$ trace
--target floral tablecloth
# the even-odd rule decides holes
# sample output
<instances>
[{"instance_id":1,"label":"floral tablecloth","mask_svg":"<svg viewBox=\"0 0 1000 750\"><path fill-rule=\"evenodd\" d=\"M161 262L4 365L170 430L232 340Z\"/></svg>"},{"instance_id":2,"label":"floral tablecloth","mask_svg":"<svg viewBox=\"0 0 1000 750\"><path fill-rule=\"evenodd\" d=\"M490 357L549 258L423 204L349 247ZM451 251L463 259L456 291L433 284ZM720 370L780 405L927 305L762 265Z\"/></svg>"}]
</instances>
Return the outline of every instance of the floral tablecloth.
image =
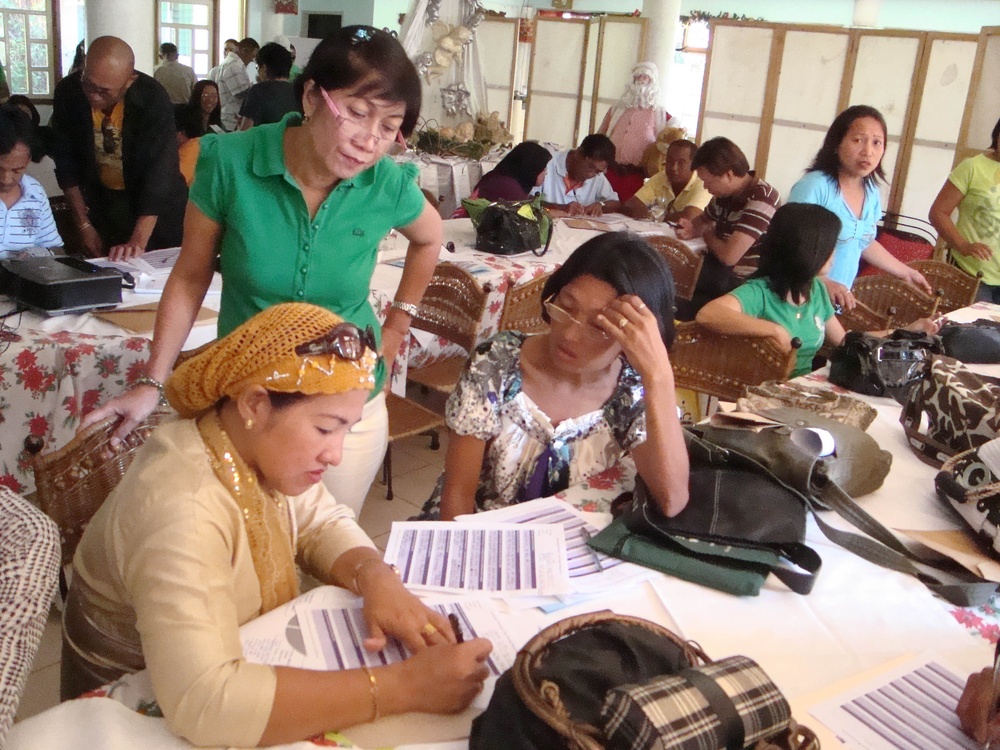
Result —
<instances>
[{"instance_id":1,"label":"floral tablecloth","mask_svg":"<svg viewBox=\"0 0 1000 750\"><path fill-rule=\"evenodd\" d=\"M0 484L21 494L33 491L34 483L24 442L29 435L42 437L47 450L62 447L72 438L82 418L100 403L122 392L142 375L149 355L150 339L139 336L103 336L71 332L45 332L19 328L0 331Z\"/></svg>"}]
</instances>

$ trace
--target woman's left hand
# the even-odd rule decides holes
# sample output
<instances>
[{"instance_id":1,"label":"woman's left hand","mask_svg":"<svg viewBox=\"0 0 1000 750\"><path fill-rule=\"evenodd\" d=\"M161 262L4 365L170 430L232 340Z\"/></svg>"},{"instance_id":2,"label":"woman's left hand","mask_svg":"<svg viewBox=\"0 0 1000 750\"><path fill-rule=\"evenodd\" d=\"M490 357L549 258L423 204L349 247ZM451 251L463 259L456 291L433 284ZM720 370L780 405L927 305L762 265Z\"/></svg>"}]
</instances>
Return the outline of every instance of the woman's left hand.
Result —
<instances>
[{"instance_id":1,"label":"woman's left hand","mask_svg":"<svg viewBox=\"0 0 1000 750\"><path fill-rule=\"evenodd\" d=\"M661 336L657 319L639 297L634 295L622 295L606 306L595 320L620 344L627 359L645 381L649 381L670 370L669 357Z\"/></svg>"},{"instance_id":2,"label":"woman's left hand","mask_svg":"<svg viewBox=\"0 0 1000 750\"><path fill-rule=\"evenodd\" d=\"M904 327L904 330L932 335L937 334L940 330L942 323L941 319L933 320L929 318L921 318Z\"/></svg>"},{"instance_id":3,"label":"woman's left hand","mask_svg":"<svg viewBox=\"0 0 1000 750\"><path fill-rule=\"evenodd\" d=\"M926 293L933 296L935 292L931 286L920 272L912 268L906 267L906 270L899 276L906 282Z\"/></svg>"},{"instance_id":4,"label":"woman's left hand","mask_svg":"<svg viewBox=\"0 0 1000 750\"><path fill-rule=\"evenodd\" d=\"M388 636L394 636L415 653L429 646L457 642L446 617L425 606L418 598L408 591L392 570L387 565L373 565L371 572L363 576L361 589L364 597L363 610L369 633L364 642L365 649L375 653L385 647Z\"/></svg>"}]
</instances>

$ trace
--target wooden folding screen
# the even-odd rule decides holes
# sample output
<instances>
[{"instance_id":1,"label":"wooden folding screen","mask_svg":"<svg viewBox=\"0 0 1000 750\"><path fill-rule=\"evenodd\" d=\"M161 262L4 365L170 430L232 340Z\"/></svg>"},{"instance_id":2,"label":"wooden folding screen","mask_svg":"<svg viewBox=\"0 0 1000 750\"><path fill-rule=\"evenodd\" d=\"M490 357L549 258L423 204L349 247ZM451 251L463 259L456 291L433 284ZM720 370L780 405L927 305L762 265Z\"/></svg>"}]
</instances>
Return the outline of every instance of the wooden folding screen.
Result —
<instances>
[{"instance_id":1,"label":"wooden folding screen","mask_svg":"<svg viewBox=\"0 0 1000 750\"><path fill-rule=\"evenodd\" d=\"M529 74L529 91L526 106L524 139L555 142L567 148L575 145L587 134L595 131L607 109L621 94L629 80L630 69L643 58L646 19L606 17L584 19L536 18Z\"/></svg>"},{"instance_id":2,"label":"wooden folding screen","mask_svg":"<svg viewBox=\"0 0 1000 750\"><path fill-rule=\"evenodd\" d=\"M924 218L953 161L980 41L975 35L744 22L714 20L698 130L699 141L722 134L741 146L756 170L785 195L811 161L836 113L853 104L869 104L880 110L888 123L888 141L883 166L890 181L882 196L885 209Z\"/></svg>"}]
</instances>

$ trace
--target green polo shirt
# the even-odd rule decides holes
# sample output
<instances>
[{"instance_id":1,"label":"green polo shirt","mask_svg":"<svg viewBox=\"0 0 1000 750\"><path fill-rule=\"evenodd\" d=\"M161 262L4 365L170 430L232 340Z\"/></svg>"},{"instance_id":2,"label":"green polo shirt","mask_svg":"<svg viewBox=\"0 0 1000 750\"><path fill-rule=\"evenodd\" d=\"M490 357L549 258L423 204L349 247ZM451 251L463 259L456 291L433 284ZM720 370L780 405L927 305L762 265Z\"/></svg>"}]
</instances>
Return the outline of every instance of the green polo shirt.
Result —
<instances>
[{"instance_id":1,"label":"green polo shirt","mask_svg":"<svg viewBox=\"0 0 1000 750\"><path fill-rule=\"evenodd\" d=\"M777 323L786 329L792 338L799 337L803 343L797 352L796 365L791 377L799 377L812 371L812 361L825 339L825 324L835 313L831 300L824 284L816 277L812 282L809 299L801 305L795 305L777 296L769 287L766 278L752 278L730 293L740 302L743 314Z\"/></svg>"},{"instance_id":2,"label":"green polo shirt","mask_svg":"<svg viewBox=\"0 0 1000 750\"><path fill-rule=\"evenodd\" d=\"M326 308L363 328L371 324L380 343L381 330L369 300L369 288L376 261L378 242L394 227L406 227L422 213L425 200L417 184L417 166L398 165L387 156L352 179L339 182L322 204L312 222L300 189L286 169L283 151L284 128L299 125L302 116L293 112L278 123L254 127L246 131L204 136L189 199L208 217L222 226L221 254L222 292L217 335L224 336L255 314L277 303L293 301L308 302ZM385 365L379 360L376 393L385 379Z\"/></svg>"}]
</instances>

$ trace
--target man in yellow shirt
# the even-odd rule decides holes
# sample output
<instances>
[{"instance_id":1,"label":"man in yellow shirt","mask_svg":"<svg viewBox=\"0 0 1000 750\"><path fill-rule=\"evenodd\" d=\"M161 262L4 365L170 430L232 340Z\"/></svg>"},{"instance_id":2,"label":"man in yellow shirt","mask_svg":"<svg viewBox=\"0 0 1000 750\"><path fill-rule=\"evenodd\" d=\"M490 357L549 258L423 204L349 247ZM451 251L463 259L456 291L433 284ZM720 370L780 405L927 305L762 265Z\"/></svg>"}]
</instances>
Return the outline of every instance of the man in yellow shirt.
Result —
<instances>
[{"instance_id":1,"label":"man in yellow shirt","mask_svg":"<svg viewBox=\"0 0 1000 750\"><path fill-rule=\"evenodd\" d=\"M676 140L670 143L666 153L664 169L648 180L622 208L622 213L637 219L653 219L675 222L681 217L691 220L703 212L712 197L697 174L690 168L697 147L689 140ZM665 213L658 217L652 210L656 206Z\"/></svg>"},{"instance_id":2,"label":"man in yellow shirt","mask_svg":"<svg viewBox=\"0 0 1000 750\"><path fill-rule=\"evenodd\" d=\"M114 259L134 257L149 249L177 246L181 240L187 189L179 170L173 109L166 91L152 77L135 71L133 50L123 40L106 35L91 42L83 70L61 80L55 90L51 123L57 180L64 191L88 253L93 256L109 254Z\"/></svg>"}]
</instances>

